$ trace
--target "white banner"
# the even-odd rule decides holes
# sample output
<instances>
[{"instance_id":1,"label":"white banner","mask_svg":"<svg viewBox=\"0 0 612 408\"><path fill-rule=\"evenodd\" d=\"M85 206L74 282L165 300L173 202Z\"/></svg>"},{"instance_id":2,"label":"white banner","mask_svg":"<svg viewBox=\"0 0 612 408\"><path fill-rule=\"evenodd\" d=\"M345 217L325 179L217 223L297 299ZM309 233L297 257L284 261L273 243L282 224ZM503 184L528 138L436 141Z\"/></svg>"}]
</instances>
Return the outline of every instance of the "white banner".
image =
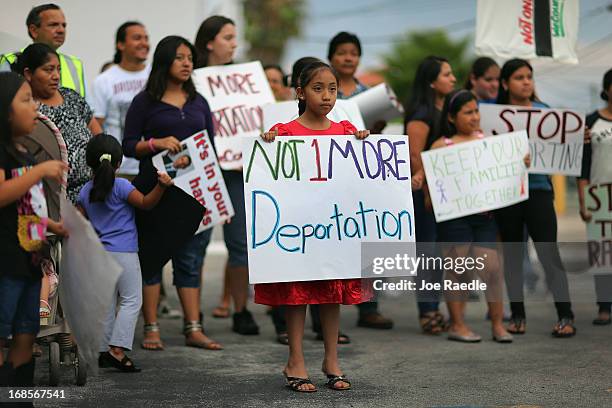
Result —
<instances>
[{"instance_id":1,"label":"white banner","mask_svg":"<svg viewBox=\"0 0 612 408\"><path fill-rule=\"evenodd\" d=\"M98 367L98 355L100 342L103 337L104 325L110 307L113 300L117 282L122 270L112 256L107 253L93 227L78 211L72 204L62 197L61 202L61 215L64 225L70 236L63 241L61 261L59 271L60 276L59 291L60 302L66 318L78 345L80 355L85 361L81 360L81 364L85 364L90 372L97 373Z\"/></svg>"},{"instance_id":2,"label":"white banner","mask_svg":"<svg viewBox=\"0 0 612 408\"><path fill-rule=\"evenodd\" d=\"M404 109L391 88L387 84L382 83L356 95L349 99L357 104L366 124L367 129L371 129L375 123L382 120L387 121L400 117L404 114Z\"/></svg>"},{"instance_id":3,"label":"white banner","mask_svg":"<svg viewBox=\"0 0 612 408\"><path fill-rule=\"evenodd\" d=\"M579 6L579 0L520 0L504 1L478 0L477 9L476 39L475 43L477 55L496 56L504 59L517 58L529 59L542 58L551 58L560 62L577 64L576 45L578 34Z\"/></svg>"},{"instance_id":4,"label":"white banner","mask_svg":"<svg viewBox=\"0 0 612 408\"><path fill-rule=\"evenodd\" d=\"M307 136L277 137L273 143L266 143L260 138L244 138L245 168L244 174L250 283L256 283L361 278L361 242L414 242L414 216L411 192L408 140L406 136L373 135L361 141L352 136Z\"/></svg>"},{"instance_id":5,"label":"white banner","mask_svg":"<svg viewBox=\"0 0 612 408\"><path fill-rule=\"evenodd\" d=\"M527 136L525 130L513 133L467 142L423 152L421 154L435 216L437 223L508 206L528 199L529 193L527 170L524 164L524 158L529 150Z\"/></svg>"},{"instance_id":6,"label":"white banner","mask_svg":"<svg viewBox=\"0 0 612 408\"><path fill-rule=\"evenodd\" d=\"M584 128L585 122L583 114L572 110L489 104L480 104L481 128L486 136L495 135L521 130L526 130L529 137L531 160L531 167L528 173L539 174L561 174L578 176L581 172L584 138Z\"/></svg>"},{"instance_id":7,"label":"white banner","mask_svg":"<svg viewBox=\"0 0 612 408\"><path fill-rule=\"evenodd\" d=\"M207 209L196 234L208 229L229 219L234 215L234 210L213 148L206 131L204 130L186 139L181 142L182 149L180 153L173 154L166 150L154 156L152 160L153 164L157 170L167 172L174 181L175 185L199 201Z\"/></svg>"},{"instance_id":8,"label":"white banner","mask_svg":"<svg viewBox=\"0 0 612 408\"><path fill-rule=\"evenodd\" d=\"M262 131L267 133L276 123L287 123L299 118L298 105L297 101L284 101L265 105L262 107L263 115L263 124ZM327 116L331 121L338 122L343 120L347 120L359 130L365 130L366 128L357 104L350 100L337 100L332 110Z\"/></svg>"},{"instance_id":9,"label":"white banner","mask_svg":"<svg viewBox=\"0 0 612 408\"><path fill-rule=\"evenodd\" d=\"M197 91L205 97L211 108L216 133L215 142L220 165L224 169L240 169L242 165L242 157L241 144L239 136L252 136L259 135L262 125L262 105L276 102L260 62L256 61L248 63L206 67L195 70L193 74L193 78Z\"/></svg>"}]
</instances>

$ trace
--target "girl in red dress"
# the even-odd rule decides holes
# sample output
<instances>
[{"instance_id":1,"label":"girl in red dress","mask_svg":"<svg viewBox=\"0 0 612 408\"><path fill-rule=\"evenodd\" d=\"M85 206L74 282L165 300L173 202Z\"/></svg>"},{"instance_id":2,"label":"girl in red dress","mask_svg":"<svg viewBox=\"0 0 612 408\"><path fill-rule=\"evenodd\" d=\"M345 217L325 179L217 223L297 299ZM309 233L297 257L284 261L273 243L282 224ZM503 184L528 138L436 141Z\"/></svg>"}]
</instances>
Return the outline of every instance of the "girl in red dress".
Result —
<instances>
[{"instance_id":1,"label":"girl in red dress","mask_svg":"<svg viewBox=\"0 0 612 408\"><path fill-rule=\"evenodd\" d=\"M297 392L315 392L316 388L309 378L306 370L302 345L306 308L307 304L319 304L325 350L322 371L327 377L327 386L334 390L348 390L351 386L350 381L343 375L339 365L337 353L337 344L339 325L339 304L357 304L368 300L371 296L371 287L357 279L255 284L255 303L275 306L286 305L286 313L289 344L289 360L283 372L287 380L287 386ZM369 130L358 131L349 121L332 122L326 116L332 109L336 100L338 84L338 77L331 67L322 62L314 62L303 69L298 80L297 94L299 99L299 118L286 124L278 124L262 136L265 141L273 141L276 136L307 135L355 135L359 140L369 136Z\"/></svg>"}]
</instances>

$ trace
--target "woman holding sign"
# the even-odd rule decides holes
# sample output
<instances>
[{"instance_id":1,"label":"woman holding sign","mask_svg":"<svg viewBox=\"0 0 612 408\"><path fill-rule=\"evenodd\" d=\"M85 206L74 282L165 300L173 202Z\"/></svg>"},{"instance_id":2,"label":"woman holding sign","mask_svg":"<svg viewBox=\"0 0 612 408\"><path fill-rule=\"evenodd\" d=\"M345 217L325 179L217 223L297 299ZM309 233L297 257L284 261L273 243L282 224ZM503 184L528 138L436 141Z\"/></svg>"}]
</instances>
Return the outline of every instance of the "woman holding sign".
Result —
<instances>
[{"instance_id":1,"label":"woman holding sign","mask_svg":"<svg viewBox=\"0 0 612 408\"><path fill-rule=\"evenodd\" d=\"M150 159L157 153L166 150L176 154L183 149L180 142L205 128L212 141L214 131L209 104L196 90L191 78L195 57L195 49L186 39L176 36L168 36L161 40L155 50L151 73L144 91L135 96L126 116L123 150L125 156L138 158L140 162L138 175L134 181L135 186L145 195L156 186L157 173ZM159 237L155 234L161 234L159 226L175 221L176 225L169 225L166 234L172 235L172 231L178 228L181 209L171 205L171 197L180 201L183 192L171 196L174 190L170 188L153 211L137 211L137 221L144 286L143 295L143 308L145 336L142 345L145 350L163 350L157 319L157 313L163 264L156 267L144 265L148 258L142 254L143 248L151 248ZM184 313L184 332L186 345L213 350L220 350L222 346L205 335L199 317L201 272L203 264L203 254L211 236L211 229L184 240L187 241L172 254L174 280ZM201 208L200 204L190 197L189 203L194 202ZM180 237L170 236L168 240L178 240Z\"/></svg>"},{"instance_id":2,"label":"woman holding sign","mask_svg":"<svg viewBox=\"0 0 612 408\"><path fill-rule=\"evenodd\" d=\"M586 207L584 190L590 184L612 183L612 167L610 159L612 152L612 68L605 73L603 80L603 89L600 96L607 103L605 107L595 111L586 117L586 125L590 129L591 143L584 146L582 169L581 175L577 180L581 219L587 223L591 222L593 216ZM597 318L593 320L593 325L611 325L612 303L608 297L598 302L599 310ZM598 287L603 289L602 285L596 282ZM604 297L610 296L603 293ZM605 279L605 275L599 279Z\"/></svg>"},{"instance_id":3,"label":"woman holding sign","mask_svg":"<svg viewBox=\"0 0 612 408\"><path fill-rule=\"evenodd\" d=\"M440 134L441 113L444 103L445 97L453 91L456 81L450 65L446 59L441 57L429 56L422 61L417 69L410 98L406 105L405 131L409 138L410 150L410 161L412 176L412 184L415 218L419 220L414 227L418 250L434 256L436 237L436 224L434 214L425 208L426 186L425 175L420 152L428 150ZM443 316L439 311L439 291L417 291L417 295L419 314L419 322L423 331L428 334L438 334L447 329L447 324ZM418 270L418 286L421 287L421 281L432 282L441 282L441 271Z\"/></svg>"},{"instance_id":4,"label":"woman holding sign","mask_svg":"<svg viewBox=\"0 0 612 408\"><path fill-rule=\"evenodd\" d=\"M540 174L529 174L529 199L514 205L496 211L496 219L504 246L504 270L510 301L512 316L508 331L514 334L524 334L526 330L526 316L523 297L523 283L524 231L525 225L534 243L538 257L544 269L549 288L553 294L558 317L558 321L553 328L552 335L561 338L575 336L574 317L571 307L567 277L559 252L557 242L557 222L553 199L553 190L549 176ZM548 107L536 97L532 66L524 59L512 59L505 63L501 71L501 86L496 103L530 107Z\"/></svg>"},{"instance_id":5,"label":"woman holding sign","mask_svg":"<svg viewBox=\"0 0 612 408\"><path fill-rule=\"evenodd\" d=\"M246 215L244 203L244 191L242 171L222 170L223 177L227 187L235 213L230 222L223 225L224 239L229 255L225 270L225 285L224 294L227 294L227 286L234 300L235 312L233 316L233 331L243 335L255 335L259 333L259 328L247 308L249 284L246 227ZM197 68L209 66L230 64L237 46L235 25L231 19L221 16L212 16L203 21L196 36L195 45L199 54ZM226 317L229 313L226 302L226 295L224 301L216 311L218 317Z\"/></svg>"},{"instance_id":6,"label":"woman holding sign","mask_svg":"<svg viewBox=\"0 0 612 408\"><path fill-rule=\"evenodd\" d=\"M371 298L371 287L359 279L347 279L345 280L327 280L257 284L255 288L255 301L261 304L276 306L286 305L287 327L290 349L288 362L283 372L286 378L288 387L297 392L315 392L316 388L308 376L305 364L302 345L306 308L306 304L318 304L324 340L325 354L322 370L327 377L327 386L333 390L348 390L351 386L350 381L343 375L338 362L337 350L340 304L359 304ZM338 79L332 68L323 62L314 62L305 67L300 73L297 90L299 101L299 118L286 124L278 124L262 136L267 141L273 141L276 136L307 135L354 135L361 139L367 137L370 131L359 131L346 120L336 124L325 117L333 108L337 98Z\"/></svg>"},{"instance_id":7,"label":"woman holding sign","mask_svg":"<svg viewBox=\"0 0 612 408\"><path fill-rule=\"evenodd\" d=\"M437 240L443 243L465 243L465 245L455 245L451 247L443 248L444 257L465 257L469 255L476 259L484 259L484 268L478 272L487 285L486 295L492 327L492 337L495 342L509 343L514 340L503 325L503 280L501 275L500 262L496 251L497 227L492 212L484 212L442 222L437 225ZM447 95L442 116L445 119L442 124L442 137L432 144L431 149L442 148L456 144L482 139L483 135L480 130L480 117L476 95L468 90L463 89ZM482 338L471 330L464 322L465 299L459 294L447 291L446 300L451 322L448 334L449 340L465 342L478 342ZM453 281L459 281L462 275L456 271L449 271L447 276ZM528 154L525 158L525 166L529 166L530 160Z\"/></svg>"}]
</instances>

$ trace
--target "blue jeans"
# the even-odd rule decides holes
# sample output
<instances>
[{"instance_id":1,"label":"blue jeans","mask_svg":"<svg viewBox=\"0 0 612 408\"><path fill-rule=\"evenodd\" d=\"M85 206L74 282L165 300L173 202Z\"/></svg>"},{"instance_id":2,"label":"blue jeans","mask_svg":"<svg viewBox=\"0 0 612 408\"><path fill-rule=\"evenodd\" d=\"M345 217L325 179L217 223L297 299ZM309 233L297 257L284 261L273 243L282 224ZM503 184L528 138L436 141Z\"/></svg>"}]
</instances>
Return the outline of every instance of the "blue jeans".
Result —
<instances>
[{"instance_id":1,"label":"blue jeans","mask_svg":"<svg viewBox=\"0 0 612 408\"><path fill-rule=\"evenodd\" d=\"M0 338L6 338L11 335L20 334L31 334L36 335L39 331L40 319L39 312L41 280L22 279L5 276L0 276Z\"/></svg>"},{"instance_id":2,"label":"blue jeans","mask_svg":"<svg viewBox=\"0 0 612 408\"><path fill-rule=\"evenodd\" d=\"M178 288L199 288L201 283L201 275L205 252L212 234L212 228L193 236L191 240L172 256L173 274L173 284ZM149 278L144 279L144 285L153 285L161 283L162 279L162 269Z\"/></svg>"},{"instance_id":3,"label":"blue jeans","mask_svg":"<svg viewBox=\"0 0 612 408\"><path fill-rule=\"evenodd\" d=\"M413 200L415 219L415 236L417 244L417 254L422 253L427 256L434 256L437 254L436 241L436 221L433 213L425 209L424 200L424 194L422 190L413 191ZM425 291L417 290L416 295L419 317L431 312L439 310L439 303L440 291L434 290L427 290ZM422 281L435 283L442 281L442 271L438 270L423 270L419 269L415 278L419 289Z\"/></svg>"}]
</instances>

